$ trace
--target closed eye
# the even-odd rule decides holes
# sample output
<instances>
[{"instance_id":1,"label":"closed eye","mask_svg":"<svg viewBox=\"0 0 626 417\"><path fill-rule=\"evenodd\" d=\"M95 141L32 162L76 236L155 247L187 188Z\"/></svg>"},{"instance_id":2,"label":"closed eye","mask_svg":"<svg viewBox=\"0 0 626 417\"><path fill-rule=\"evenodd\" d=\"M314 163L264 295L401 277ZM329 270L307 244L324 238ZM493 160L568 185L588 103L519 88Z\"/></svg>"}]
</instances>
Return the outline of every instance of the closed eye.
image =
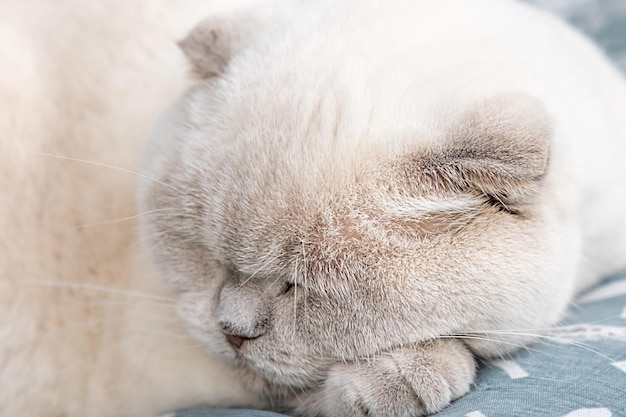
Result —
<instances>
[{"instance_id":1,"label":"closed eye","mask_svg":"<svg viewBox=\"0 0 626 417\"><path fill-rule=\"evenodd\" d=\"M282 295L288 294L289 293L294 289L295 285L293 282L286 282L280 293Z\"/></svg>"},{"instance_id":2,"label":"closed eye","mask_svg":"<svg viewBox=\"0 0 626 417\"><path fill-rule=\"evenodd\" d=\"M510 214L515 215L519 214L519 212L510 206L504 203L505 196L499 197L495 195L489 194L485 194L486 199L488 204L497 208L501 212L505 212Z\"/></svg>"}]
</instances>

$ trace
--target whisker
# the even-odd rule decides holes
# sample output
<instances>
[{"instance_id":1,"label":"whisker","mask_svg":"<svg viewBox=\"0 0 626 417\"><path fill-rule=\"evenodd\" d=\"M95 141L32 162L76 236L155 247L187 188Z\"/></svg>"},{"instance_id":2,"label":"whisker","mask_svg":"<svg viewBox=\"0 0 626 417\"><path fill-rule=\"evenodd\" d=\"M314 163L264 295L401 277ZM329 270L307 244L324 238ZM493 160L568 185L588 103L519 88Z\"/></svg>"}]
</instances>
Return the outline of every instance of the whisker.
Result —
<instances>
[{"instance_id":1,"label":"whisker","mask_svg":"<svg viewBox=\"0 0 626 417\"><path fill-rule=\"evenodd\" d=\"M118 296L115 294L98 294L98 298L93 298L88 295L83 295L90 298L83 298L77 295L71 295L77 299L74 299L66 302L62 305L65 308L69 306L79 306L85 304L96 307L101 306L128 306L128 296L121 299L110 298ZM150 308L157 308L162 311L166 311L170 310L176 312L177 303L173 301L171 302L142 299L138 301L150 303Z\"/></svg>"},{"instance_id":2,"label":"whisker","mask_svg":"<svg viewBox=\"0 0 626 417\"><path fill-rule=\"evenodd\" d=\"M53 331L57 332L68 331L72 331L76 329L111 325L128 328L134 333L138 332L155 335L165 335L180 338L189 338L188 333L183 330L179 331L168 331L167 326L174 324L179 324L180 320L170 317L160 317L156 315L142 314L138 315L134 312L133 319L129 321L127 316L115 317L107 316L104 314L100 317L94 317L87 319L69 321L54 327ZM136 319L139 319L140 325L133 326ZM69 320L71 311L68 311L67 317ZM149 330L152 326L157 330Z\"/></svg>"},{"instance_id":3,"label":"whisker","mask_svg":"<svg viewBox=\"0 0 626 417\"><path fill-rule=\"evenodd\" d=\"M13 285L22 286L35 286L70 289L75 290L90 291L108 294L125 296L154 301L167 302L173 302L172 298L163 297L155 295L142 293L135 291L126 290L119 288L114 288L90 284L66 282L61 282L38 280L29 280L27 281L13 282L3 281L5 282L0 281L0 285L5 285L9 286Z\"/></svg>"},{"instance_id":4,"label":"whisker","mask_svg":"<svg viewBox=\"0 0 626 417\"><path fill-rule=\"evenodd\" d=\"M239 287L243 287L246 284L252 279L262 270L267 267L270 263L276 260L281 256L279 255L273 257L265 262L253 273L240 284Z\"/></svg>"},{"instance_id":5,"label":"whisker","mask_svg":"<svg viewBox=\"0 0 626 417\"><path fill-rule=\"evenodd\" d=\"M546 335L530 333L525 333L513 331L508 332L500 331L495 332L487 331L482 333L507 334L517 336L525 336L536 337L543 340L550 340L570 344L577 347L581 348L590 352L598 355L610 361L614 361L613 359L592 348L588 345L584 343L579 342L575 340L558 336L550 335Z\"/></svg>"},{"instance_id":6,"label":"whisker","mask_svg":"<svg viewBox=\"0 0 626 417\"><path fill-rule=\"evenodd\" d=\"M119 363L119 355L127 356L127 352L140 352L147 347L156 346L160 350L168 349L172 352L177 352L182 347L190 349L194 347L197 349L198 345L191 339L183 334L177 334L164 331L151 331L141 327L133 329L133 335L137 334L141 337L123 337L116 340L107 340L106 343L99 345L97 349L99 357L106 357L112 353L115 355L114 363ZM76 369L85 365L85 361L79 360L80 361L70 362L63 365L69 370ZM159 339L152 340L151 337L158 338L167 338L172 341L174 346L171 346L166 343L162 343ZM179 347L179 341L185 345ZM131 345L132 349L127 348ZM126 360L132 360L132 356L131 358Z\"/></svg>"},{"instance_id":7,"label":"whisker","mask_svg":"<svg viewBox=\"0 0 626 417\"><path fill-rule=\"evenodd\" d=\"M138 235L134 242L130 244L126 247L121 249L120 252L123 252L131 249L141 244L146 244L156 240L160 237L167 234L169 232L176 226L173 225L168 228L164 230L156 232L152 234L147 236L142 234Z\"/></svg>"},{"instance_id":8,"label":"whisker","mask_svg":"<svg viewBox=\"0 0 626 417\"><path fill-rule=\"evenodd\" d=\"M487 332L496 333L500 332L504 333L519 332L548 332L560 329L565 326L551 326L553 327L539 328L531 328L507 329L500 329L478 330L474 331L477 333L482 333ZM613 315L604 318L589 322L581 323L575 325L587 325L601 323L610 320L615 319L621 317L618 315Z\"/></svg>"},{"instance_id":9,"label":"whisker","mask_svg":"<svg viewBox=\"0 0 626 417\"><path fill-rule=\"evenodd\" d=\"M549 356L556 356L552 354L529 346L517 343L505 341L494 339L487 337L481 337L477 335L445 335L443 336L439 336L439 338L446 339L474 340L484 341L498 343L511 346L528 351L545 354Z\"/></svg>"},{"instance_id":10,"label":"whisker","mask_svg":"<svg viewBox=\"0 0 626 417\"><path fill-rule=\"evenodd\" d=\"M150 210L140 213L135 214L130 216L120 218L101 221L91 223L87 223L73 226L70 227L70 229L77 229L95 226L101 225L114 224L120 223L132 220L151 214L161 214L160 212L164 211L181 210L178 208L161 208ZM162 217L173 217L176 215L166 215Z\"/></svg>"},{"instance_id":11,"label":"whisker","mask_svg":"<svg viewBox=\"0 0 626 417\"><path fill-rule=\"evenodd\" d=\"M43 156L64 160L87 164L95 166L107 168L134 175L154 182L176 191L182 193L182 191L170 184L167 184L155 178L150 177L139 172L105 163L93 161L61 155L57 155L44 152L36 151L31 151L32 153Z\"/></svg>"},{"instance_id":12,"label":"whisker","mask_svg":"<svg viewBox=\"0 0 626 417\"><path fill-rule=\"evenodd\" d=\"M298 402L298 403L303 404L303 403L302 399L301 399L293 388L294 387L292 387L288 385L289 390L291 391Z\"/></svg>"},{"instance_id":13,"label":"whisker","mask_svg":"<svg viewBox=\"0 0 626 417\"><path fill-rule=\"evenodd\" d=\"M308 286L307 284L308 270L306 253L306 249L303 240L301 240L302 252L303 264L304 264L303 268L304 268L303 274L304 288L304 315L306 318L307 312L307 306Z\"/></svg>"},{"instance_id":14,"label":"whisker","mask_svg":"<svg viewBox=\"0 0 626 417\"><path fill-rule=\"evenodd\" d=\"M279 275L267 288L263 291L262 296L266 294L273 285L281 279L281 278Z\"/></svg>"},{"instance_id":15,"label":"whisker","mask_svg":"<svg viewBox=\"0 0 626 417\"><path fill-rule=\"evenodd\" d=\"M587 344L570 339L551 336L546 336L547 339L549 339L564 343L569 344L587 351L591 353L595 354L611 362L615 362L615 359L611 358L604 354L599 351L592 348Z\"/></svg>"}]
</instances>

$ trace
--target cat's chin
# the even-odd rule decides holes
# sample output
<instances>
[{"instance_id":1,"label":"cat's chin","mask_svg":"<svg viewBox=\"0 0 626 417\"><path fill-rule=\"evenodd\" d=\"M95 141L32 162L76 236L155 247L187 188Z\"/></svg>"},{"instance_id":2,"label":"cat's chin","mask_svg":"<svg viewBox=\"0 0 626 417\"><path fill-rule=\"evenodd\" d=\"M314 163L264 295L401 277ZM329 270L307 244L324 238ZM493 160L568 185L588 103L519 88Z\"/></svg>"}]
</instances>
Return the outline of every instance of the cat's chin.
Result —
<instances>
[{"instance_id":1,"label":"cat's chin","mask_svg":"<svg viewBox=\"0 0 626 417\"><path fill-rule=\"evenodd\" d=\"M234 367L250 390L260 395L271 395L274 399L278 393L281 398L292 396L294 392L302 392L317 388L323 383L327 376L330 364L315 363L310 360L311 366L302 366L302 364L276 360L272 358L264 358L249 356L241 352L231 355L221 356L221 360Z\"/></svg>"},{"instance_id":2,"label":"cat's chin","mask_svg":"<svg viewBox=\"0 0 626 417\"><path fill-rule=\"evenodd\" d=\"M257 397L260 402L257 407L286 412L293 409L293 404L299 403L300 397L308 393L317 391L324 383L328 375L328 369L321 370L314 375L306 375L302 372L298 372L298 368L287 364L273 364L258 369L258 365L244 359L241 355L237 355L235 359L224 360L235 372L238 378L244 385L247 390Z\"/></svg>"},{"instance_id":3,"label":"cat's chin","mask_svg":"<svg viewBox=\"0 0 626 417\"><path fill-rule=\"evenodd\" d=\"M270 395L275 396L280 392L284 390L292 396L294 391L304 391L318 387L324 381L331 365L329 361L300 358L291 361L289 357L277 358L271 358L245 346L237 350L228 345L225 338L206 334L199 335L197 331L189 331L206 353L234 369L251 391L262 396Z\"/></svg>"}]
</instances>

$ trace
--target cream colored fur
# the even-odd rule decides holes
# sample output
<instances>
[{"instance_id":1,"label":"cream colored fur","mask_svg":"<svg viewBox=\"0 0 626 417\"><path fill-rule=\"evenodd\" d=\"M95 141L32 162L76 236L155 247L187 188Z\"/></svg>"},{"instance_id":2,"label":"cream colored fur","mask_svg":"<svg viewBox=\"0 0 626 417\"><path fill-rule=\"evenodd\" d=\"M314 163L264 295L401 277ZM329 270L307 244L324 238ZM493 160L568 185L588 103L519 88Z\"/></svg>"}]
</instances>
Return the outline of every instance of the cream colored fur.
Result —
<instances>
[{"instance_id":1,"label":"cream colored fur","mask_svg":"<svg viewBox=\"0 0 626 417\"><path fill-rule=\"evenodd\" d=\"M221 7L215 2L136 1L130 2L64 0L60 2L26 1L1 3L0 92L0 189L0 274L0 416L142 416L201 404L268 406L305 415L415 415L437 411L467 391L475 370L472 353L488 357L508 352L533 339L513 334L461 343L461 335L482 336L490 330L543 329L555 323L574 293L626 264L626 203L625 190L626 88L623 79L591 44L554 19L507 0L371 1L293 1L204 20L181 44L198 79L192 83L185 77L186 63L174 44L197 22ZM162 109L188 89L153 128L141 169L139 155L148 131ZM174 300L188 330L211 355L202 354L174 315ZM139 212L143 236L137 237L135 220L121 221ZM225 335L246 338L235 350ZM139 179L140 205L134 206Z\"/></svg>"},{"instance_id":2,"label":"cream colored fur","mask_svg":"<svg viewBox=\"0 0 626 417\"><path fill-rule=\"evenodd\" d=\"M136 214L136 189L138 176L122 170L137 171L145 138L158 113L187 86L187 66L176 44L202 15L226 8L222 1L21 1L0 2L0 219L0 416L10 417L147 416L190 405L245 403L247 398L231 374L198 350L181 329L171 306L171 297L154 278L152 269L143 256L135 219L122 220ZM92 162L75 162L68 157Z\"/></svg>"}]
</instances>

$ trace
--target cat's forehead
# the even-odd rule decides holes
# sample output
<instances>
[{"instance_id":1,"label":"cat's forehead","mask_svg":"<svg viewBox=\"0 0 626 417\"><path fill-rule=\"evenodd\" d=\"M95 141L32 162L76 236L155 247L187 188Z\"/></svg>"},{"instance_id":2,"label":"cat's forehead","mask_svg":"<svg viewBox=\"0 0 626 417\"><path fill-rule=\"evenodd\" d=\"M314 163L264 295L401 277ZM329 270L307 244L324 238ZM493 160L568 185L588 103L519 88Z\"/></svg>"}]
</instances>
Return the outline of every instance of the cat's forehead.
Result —
<instances>
[{"instance_id":1,"label":"cat's forehead","mask_svg":"<svg viewBox=\"0 0 626 417\"><path fill-rule=\"evenodd\" d=\"M224 107L216 112L224 117L193 132L197 139L189 148L189 158L197 170L190 173L204 212L208 219L204 239L219 259L232 263L241 274L258 277L309 273L322 279L347 270L372 272L372 265L384 258L392 258L409 241L417 242L427 234L446 229L448 223L475 209L480 203L473 195L429 195L430 189L421 194L413 171L402 168L404 137L393 131L373 131L368 128L368 111L358 112L359 118L349 118L342 109L344 104L316 93L301 99L294 99L292 112L271 112L267 108L246 112L230 111ZM421 154L414 148L407 165ZM349 103L347 107L359 107L360 103ZM228 126L220 127L225 119Z\"/></svg>"},{"instance_id":2,"label":"cat's forehead","mask_svg":"<svg viewBox=\"0 0 626 417\"><path fill-rule=\"evenodd\" d=\"M326 59L323 53L316 57L304 56L299 49L283 54L280 60L264 49L257 51L253 50L233 57L223 75L204 84L209 87L198 89L189 102L190 124L203 128L206 135L227 142L239 141L250 147L268 149L275 145L280 151L288 151L290 146L297 146L299 153L321 151L337 154L344 161L364 154L358 147L378 147L377 152L399 153L407 144L430 140L446 125L447 115L456 111L450 102L462 102L461 98L447 101L448 95L456 97L456 92L443 90L439 93L440 99L426 98L423 86L414 85L411 66L390 69L384 60L370 61L361 56L353 57L346 53L345 59L357 59L365 61L347 66L344 61Z\"/></svg>"},{"instance_id":3,"label":"cat's forehead","mask_svg":"<svg viewBox=\"0 0 626 417\"><path fill-rule=\"evenodd\" d=\"M231 188L230 194L224 198L254 201L262 205L273 202L295 205L314 204L324 198L335 200L354 191L354 186L369 181L376 181L387 176L380 169L414 149L420 143L426 143L438 137L443 129L427 117L405 116L406 122L400 122L403 116L391 106L377 102L376 93L365 88L318 88L305 83L297 88L271 89L267 91L260 87L240 88L234 97L219 91L233 88L226 82L220 82L218 86L196 93L189 104L189 116L191 121L190 140L184 144L188 165L193 165L199 169L198 181L208 184L210 188Z\"/></svg>"}]
</instances>

